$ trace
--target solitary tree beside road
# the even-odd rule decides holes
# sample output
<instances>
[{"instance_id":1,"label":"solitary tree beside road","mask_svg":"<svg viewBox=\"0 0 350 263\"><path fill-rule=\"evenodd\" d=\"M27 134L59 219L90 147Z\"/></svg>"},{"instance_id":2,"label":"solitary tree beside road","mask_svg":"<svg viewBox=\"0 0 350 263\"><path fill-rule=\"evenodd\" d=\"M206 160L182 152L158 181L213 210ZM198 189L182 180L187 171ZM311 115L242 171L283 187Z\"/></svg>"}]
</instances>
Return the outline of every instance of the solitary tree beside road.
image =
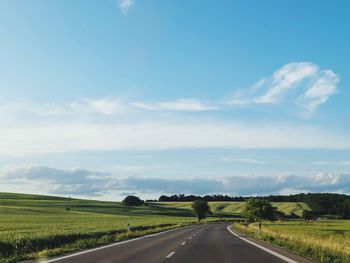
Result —
<instances>
[{"instance_id":1,"label":"solitary tree beside road","mask_svg":"<svg viewBox=\"0 0 350 263\"><path fill-rule=\"evenodd\" d=\"M245 206L244 214L246 217L248 223L254 222L258 222L259 224L259 228L261 231L261 224L262 220L266 220L275 221L276 219L276 208L271 205L267 200L254 198L250 198L246 203L246 208Z\"/></svg>"},{"instance_id":2,"label":"solitary tree beside road","mask_svg":"<svg viewBox=\"0 0 350 263\"><path fill-rule=\"evenodd\" d=\"M201 200L197 200L193 201L191 206L192 206L193 213L197 216L199 222L203 219L205 219L207 214L210 213L210 208L207 201Z\"/></svg>"}]
</instances>

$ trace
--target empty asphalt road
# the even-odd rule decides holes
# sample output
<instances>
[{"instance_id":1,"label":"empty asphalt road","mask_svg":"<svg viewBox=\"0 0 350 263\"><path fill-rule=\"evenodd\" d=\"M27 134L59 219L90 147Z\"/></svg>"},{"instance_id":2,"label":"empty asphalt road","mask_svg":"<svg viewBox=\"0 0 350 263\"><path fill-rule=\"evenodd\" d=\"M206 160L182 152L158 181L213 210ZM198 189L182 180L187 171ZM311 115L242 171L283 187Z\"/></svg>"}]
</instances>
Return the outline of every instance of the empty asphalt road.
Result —
<instances>
[{"instance_id":1,"label":"empty asphalt road","mask_svg":"<svg viewBox=\"0 0 350 263\"><path fill-rule=\"evenodd\" d=\"M150 236L132 241L110 246L96 250L88 251L46 261L46 262L69 263L107 263L111 262L116 263L154 263L164 262L175 263L191 263L189 262L212 263L226 262L235 263L276 263L287 262L265 251L246 242L235 236L227 230L227 224L210 224L208 225L198 225L165 232L160 234ZM302 262L300 261L288 261L291 262Z\"/></svg>"}]
</instances>

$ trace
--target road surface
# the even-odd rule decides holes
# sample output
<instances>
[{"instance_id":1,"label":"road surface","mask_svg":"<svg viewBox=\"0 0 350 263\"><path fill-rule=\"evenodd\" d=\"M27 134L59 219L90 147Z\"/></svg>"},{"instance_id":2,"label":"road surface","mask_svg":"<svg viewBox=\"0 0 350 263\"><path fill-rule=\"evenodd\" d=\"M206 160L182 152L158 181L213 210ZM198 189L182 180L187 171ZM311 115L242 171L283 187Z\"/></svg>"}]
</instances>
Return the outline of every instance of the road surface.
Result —
<instances>
[{"instance_id":1,"label":"road surface","mask_svg":"<svg viewBox=\"0 0 350 263\"><path fill-rule=\"evenodd\" d=\"M144 263L158 263L162 262L171 263L189 263L193 262L208 263L224 263L228 262L233 263L280 263L285 261L257 247L248 243L231 233L227 229L228 224L210 224L208 225L199 225L178 229L155 235L116 245L109 246L98 250L86 251L64 257L49 260L45 262L70 263ZM292 262L302 262L300 261L289 261Z\"/></svg>"}]
</instances>

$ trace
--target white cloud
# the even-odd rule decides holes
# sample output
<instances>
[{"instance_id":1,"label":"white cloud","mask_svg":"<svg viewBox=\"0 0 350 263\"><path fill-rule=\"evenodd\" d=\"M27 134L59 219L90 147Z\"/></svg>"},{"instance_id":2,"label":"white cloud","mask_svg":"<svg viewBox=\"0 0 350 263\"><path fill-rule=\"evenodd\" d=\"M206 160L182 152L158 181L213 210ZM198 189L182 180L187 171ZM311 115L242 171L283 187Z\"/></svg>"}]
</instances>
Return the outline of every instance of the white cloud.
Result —
<instances>
[{"instance_id":1,"label":"white cloud","mask_svg":"<svg viewBox=\"0 0 350 263\"><path fill-rule=\"evenodd\" d=\"M107 98L102 98L104 99L98 99L94 100L90 99L84 99L73 101L70 106L73 110L81 112L90 113L97 113L105 115L112 115L118 113L124 112L128 107L129 106L125 105L118 101Z\"/></svg>"},{"instance_id":2,"label":"white cloud","mask_svg":"<svg viewBox=\"0 0 350 263\"><path fill-rule=\"evenodd\" d=\"M23 189L17 189L25 192L27 187L34 188L33 186L40 186L42 191L53 194L59 194L88 195L92 196L99 195L113 188L115 181L109 174L99 172L95 172L82 169L69 169L71 170L60 169L44 166L24 165L26 166L18 166L6 168L0 171L0 182L7 184L7 187L12 184L17 185L23 185Z\"/></svg>"},{"instance_id":3,"label":"white cloud","mask_svg":"<svg viewBox=\"0 0 350 263\"><path fill-rule=\"evenodd\" d=\"M280 69L275 72L268 82L269 87L267 89L264 94L254 99L254 102L260 104L265 104L276 103L280 101L281 97L288 91L292 89L298 88L298 84L307 78L314 75L318 71L318 67L311 63L305 63L291 63L284 66ZM263 82L258 82L253 89L258 90L267 82L265 78Z\"/></svg>"},{"instance_id":4,"label":"white cloud","mask_svg":"<svg viewBox=\"0 0 350 263\"><path fill-rule=\"evenodd\" d=\"M60 103L62 104L48 102L42 103L35 103L28 101L23 101L4 103L0 105L0 115L1 121L9 121L13 122L17 121L21 118L22 123L25 118L25 122L37 120L44 120L48 118L52 119L66 116L68 120L73 118L72 117L92 115L113 115L132 111L132 106L129 104L115 99L107 98L100 99L78 99L68 103Z\"/></svg>"},{"instance_id":5,"label":"white cloud","mask_svg":"<svg viewBox=\"0 0 350 263\"><path fill-rule=\"evenodd\" d=\"M257 164L267 164L267 162L265 161L255 159L251 158L244 158L228 157L223 157L225 158L221 158L221 160L227 162L240 163Z\"/></svg>"},{"instance_id":6,"label":"white cloud","mask_svg":"<svg viewBox=\"0 0 350 263\"><path fill-rule=\"evenodd\" d=\"M337 89L337 85L339 81L339 77L333 72L329 70L319 72L317 79L309 87L306 92L301 95L297 98L296 102L301 108L306 109L305 116L308 116L314 112L318 107L320 105L326 102L330 96L336 93Z\"/></svg>"},{"instance_id":7,"label":"white cloud","mask_svg":"<svg viewBox=\"0 0 350 263\"><path fill-rule=\"evenodd\" d=\"M127 15L130 8L134 5L134 1L132 0L119 0L118 3L119 3L119 7L121 11L124 15Z\"/></svg>"},{"instance_id":8,"label":"white cloud","mask_svg":"<svg viewBox=\"0 0 350 263\"><path fill-rule=\"evenodd\" d=\"M163 110L170 111L204 111L215 110L219 109L218 107L207 105L197 100L193 99L180 99L180 100L151 103L146 103L138 102L132 103L133 106L137 108L149 110L160 111L165 111Z\"/></svg>"},{"instance_id":9,"label":"white cloud","mask_svg":"<svg viewBox=\"0 0 350 263\"><path fill-rule=\"evenodd\" d=\"M346 160L347 161L337 161L321 160L323 161L319 161L313 162L313 164L318 165L340 165L347 166L349 165L350 167L350 161Z\"/></svg>"},{"instance_id":10,"label":"white cloud","mask_svg":"<svg viewBox=\"0 0 350 263\"><path fill-rule=\"evenodd\" d=\"M190 114L186 115L187 112L198 112L214 110L219 108L194 99L160 102L148 104L142 103L132 103L110 98L100 99L78 99L71 103L51 104L53 103L37 104L27 102L21 103L0 104L0 154L20 154L46 153L111 150L158 150L182 148L221 148L225 149L240 148L256 149L269 148L308 148L345 149L350 148L350 140L345 131L334 132L329 128L324 128L297 123L286 124L259 120L240 122L226 118L215 119L209 116ZM320 84L308 90L307 96L318 99L328 95L331 90ZM233 161L245 162L254 161L241 159ZM177 114L167 112L176 110ZM300 77L292 77L293 81ZM329 77L324 76L326 82ZM145 114L145 109L150 111Z\"/></svg>"},{"instance_id":11,"label":"white cloud","mask_svg":"<svg viewBox=\"0 0 350 263\"><path fill-rule=\"evenodd\" d=\"M148 103L138 102L133 102L132 105L133 106L136 108L142 109L145 110L151 110L153 111L158 110L160 109L156 106L158 105Z\"/></svg>"},{"instance_id":12,"label":"white cloud","mask_svg":"<svg viewBox=\"0 0 350 263\"><path fill-rule=\"evenodd\" d=\"M23 187L17 189L24 193L28 187L33 188L34 185L47 189L46 193L64 195L91 196L105 195L111 192L125 192L125 191L144 194L152 194L155 198L164 193L169 194L181 193L190 194L198 194L202 195L209 194L253 195L284 194L302 192L327 192L350 193L350 174L328 173L318 173L308 176L283 175L275 176L234 176L211 178L201 178L171 179L133 176L127 177L117 177L107 173L95 172L82 169L72 169L68 170L42 166L19 166L0 170L0 192L7 189L1 188L1 185L10 185L12 184Z\"/></svg>"},{"instance_id":13,"label":"white cloud","mask_svg":"<svg viewBox=\"0 0 350 263\"><path fill-rule=\"evenodd\" d=\"M274 72L272 76L263 78L252 86L249 90L241 90L235 91L232 99L225 103L236 106L259 105L289 106L293 105L298 107L300 116L305 117L310 117L315 110L329 99L329 97L336 93L339 77L332 71L328 69L320 69L319 66L309 62L298 62L288 64Z\"/></svg>"},{"instance_id":14,"label":"white cloud","mask_svg":"<svg viewBox=\"0 0 350 263\"><path fill-rule=\"evenodd\" d=\"M0 113L5 115L9 114L20 115L24 113L40 116L46 115L83 114L91 114L112 115L140 110L161 111L199 112L202 111L218 110L220 107L202 102L196 99L182 99L170 101L164 101L153 103L135 102L131 102L120 100L113 98L106 97L104 98L95 99L87 98L81 98L68 103L63 103L59 104L55 103L49 103L37 104L27 101L22 101L4 104L0 104Z\"/></svg>"},{"instance_id":15,"label":"white cloud","mask_svg":"<svg viewBox=\"0 0 350 263\"><path fill-rule=\"evenodd\" d=\"M197 194L203 195L205 194L224 193L234 195L264 195L290 192L329 192L350 193L350 174L321 173L308 176L283 175L277 176L235 176L211 178L168 179L141 177L128 177L120 179L118 184L118 188L123 189L127 189L130 191L145 192L164 193L172 194L176 193Z\"/></svg>"},{"instance_id":16,"label":"white cloud","mask_svg":"<svg viewBox=\"0 0 350 263\"><path fill-rule=\"evenodd\" d=\"M64 121L53 124L32 124L0 127L0 154L20 154L66 152L110 150L157 150L187 148L221 148L225 149L238 148L258 149L267 148L320 148L339 149L350 148L350 141L348 136L335 135L310 127L301 127L259 124L250 125L231 122L193 121L183 121L179 122L165 121L144 122L140 121L124 123L110 120L104 121L100 120L96 122L80 122Z\"/></svg>"}]
</instances>

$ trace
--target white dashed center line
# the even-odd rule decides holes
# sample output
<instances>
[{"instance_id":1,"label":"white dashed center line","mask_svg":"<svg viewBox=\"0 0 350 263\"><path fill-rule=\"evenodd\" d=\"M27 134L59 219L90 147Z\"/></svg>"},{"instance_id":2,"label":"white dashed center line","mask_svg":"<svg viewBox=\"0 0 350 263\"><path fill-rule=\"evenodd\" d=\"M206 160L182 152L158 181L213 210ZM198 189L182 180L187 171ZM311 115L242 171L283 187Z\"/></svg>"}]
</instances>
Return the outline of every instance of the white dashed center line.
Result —
<instances>
[{"instance_id":1,"label":"white dashed center line","mask_svg":"<svg viewBox=\"0 0 350 263\"><path fill-rule=\"evenodd\" d=\"M167 255L166 258L170 258L176 253L173 251Z\"/></svg>"},{"instance_id":2,"label":"white dashed center line","mask_svg":"<svg viewBox=\"0 0 350 263\"><path fill-rule=\"evenodd\" d=\"M181 244L182 246L186 244L186 242L184 242Z\"/></svg>"},{"instance_id":3,"label":"white dashed center line","mask_svg":"<svg viewBox=\"0 0 350 263\"><path fill-rule=\"evenodd\" d=\"M189 239L192 239L192 237L189 237Z\"/></svg>"}]
</instances>

